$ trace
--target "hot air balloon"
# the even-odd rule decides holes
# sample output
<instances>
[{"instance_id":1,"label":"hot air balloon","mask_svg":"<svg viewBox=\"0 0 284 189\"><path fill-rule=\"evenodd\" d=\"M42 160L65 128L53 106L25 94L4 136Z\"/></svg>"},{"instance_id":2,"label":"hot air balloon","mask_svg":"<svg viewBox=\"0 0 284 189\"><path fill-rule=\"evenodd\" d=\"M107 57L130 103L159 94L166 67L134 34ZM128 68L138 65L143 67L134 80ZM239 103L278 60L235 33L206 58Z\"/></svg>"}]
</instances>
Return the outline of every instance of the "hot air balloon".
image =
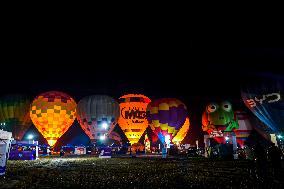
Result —
<instances>
[{"instance_id":1,"label":"hot air balloon","mask_svg":"<svg viewBox=\"0 0 284 189\"><path fill-rule=\"evenodd\" d=\"M172 139L183 125L186 120L187 114L187 109L185 105L179 100L172 98L165 98L161 99L155 100L150 103L147 108L147 118L151 127L154 132L158 136L160 140L163 144L168 141L172 141Z\"/></svg>"},{"instance_id":2,"label":"hot air balloon","mask_svg":"<svg viewBox=\"0 0 284 189\"><path fill-rule=\"evenodd\" d=\"M265 125L269 126L274 133L280 133L284 132L284 78L280 76L259 75L261 76L255 76L255 78L243 85L241 93L242 98L245 104Z\"/></svg>"},{"instance_id":3,"label":"hot air balloon","mask_svg":"<svg viewBox=\"0 0 284 189\"><path fill-rule=\"evenodd\" d=\"M203 131L207 131L209 134L213 131L234 131L232 130L239 128L238 123L235 116L231 103L227 101L225 101L221 103L215 103L213 102L207 105L205 110L202 116L202 127Z\"/></svg>"},{"instance_id":4,"label":"hot air balloon","mask_svg":"<svg viewBox=\"0 0 284 189\"><path fill-rule=\"evenodd\" d=\"M23 137L25 133L28 129L32 123L30 118L29 113L30 104L31 102L29 98L23 95L7 95L0 98L0 128L3 128L4 130L12 132L13 137L17 140L22 140Z\"/></svg>"},{"instance_id":5,"label":"hot air balloon","mask_svg":"<svg viewBox=\"0 0 284 189\"><path fill-rule=\"evenodd\" d=\"M44 137L48 142L49 146L53 146L60 137L65 133L75 120L76 116L76 102L68 95L62 92L54 91L49 91L51 92L46 92L39 95L34 99L31 105L30 114L31 119L34 124L38 130Z\"/></svg>"},{"instance_id":6,"label":"hot air balloon","mask_svg":"<svg viewBox=\"0 0 284 189\"><path fill-rule=\"evenodd\" d=\"M146 110L147 106L151 101L149 98L143 95L139 94L130 94L120 97L119 99L120 105L119 103L120 109L120 116L118 120L118 123L121 128L125 134L131 144L137 143L146 129L148 125L148 122L146 116Z\"/></svg>"},{"instance_id":7,"label":"hot air balloon","mask_svg":"<svg viewBox=\"0 0 284 189\"><path fill-rule=\"evenodd\" d=\"M206 106L206 110L204 112L202 116L202 130L207 132L207 133L212 135L216 135L216 137L212 137L220 143L225 141L222 135L217 133L212 134L214 130L214 132L218 131L223 133L223 131L228 132L232 132L237 129L239 128L238 122L235 115L234 111L233 111L231 103L227 101L222 101L224 102L218 103L212 102Z\"/></svg>"},{"instance_id":8,"label":"hot air balloon","mask_svg":"<svg viewBox=\"0 0 284 189\"><path fill-rule=\"evenodd\" d=\"M114 141L120 143L118 144L122 144L122 139L120 135L121 134L119 134L113 130L114 131L110 132L109 137L111 139Z\"/></svg>"},{"instance_id":9,"label":"hot air balloon","mask_svg":"<svg viewBox=\"0 0 284 189\"><path fill-rule=\"evenodd\" d=\"M248 138L250 134L253 129L253 119L250 117L248 113L244 111L238 110L239 111L235 111L235 115L237 119L239 127L239 128L235 130L236 138L237 138L237 142L240 146L241 148L243 147L245 142Z\"/></svg>"},{"instance_id":10,"label":"hot air balloon","mask_svg":"<svg viewBox=\"0 0 284 189\"><path fill-rule=\"evenodd\" d=\"M177 133L176 136L172 139L172 143L173 142L177 144L181 142L185 137L189 130L190 122L188 117L186 117L185 123L183 125Z\"/></svg>"},{"instance_id":11,"label":"hot air balloon","mask_svg":"<svg viewBox=\"0 0 284 189\"><path fill-rule=\"evenodd\" d=\"M77 108L77 119L80 124L82 128L92 141L94 142L101 138L102 142L113 129L117 122L120 113L119 109L119 105L117 101L111 97L104 95L93 95L85 97L79 101Z\"/></svg>"}]
</instances>

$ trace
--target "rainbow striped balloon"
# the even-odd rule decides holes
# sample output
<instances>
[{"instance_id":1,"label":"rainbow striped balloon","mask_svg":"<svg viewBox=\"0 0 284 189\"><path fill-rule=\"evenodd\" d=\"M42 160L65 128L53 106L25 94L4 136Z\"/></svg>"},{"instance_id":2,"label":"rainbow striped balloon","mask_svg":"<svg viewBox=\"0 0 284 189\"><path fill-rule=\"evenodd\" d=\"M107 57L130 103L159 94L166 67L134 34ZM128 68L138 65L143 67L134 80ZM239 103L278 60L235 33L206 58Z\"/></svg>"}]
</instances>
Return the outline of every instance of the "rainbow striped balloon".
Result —
<instances>
[{"instance_id":1,"label":"rainbow striped balloon","mask_svg":"<svg viewBox=\"0 0 284 189\"><path fill-rule=\"evenodd\" d=\"M162 99L158 99L153 101L148 105L147 110L147 118L150 125L155 134L159 137L160 140L163 144L165 141L165 136L169 136L171 142L173 137L174 137L185 122L187 115L187 109L184 103L183 104L180 100L173 98L164 98Z\"/></svg>"}]
</instances>

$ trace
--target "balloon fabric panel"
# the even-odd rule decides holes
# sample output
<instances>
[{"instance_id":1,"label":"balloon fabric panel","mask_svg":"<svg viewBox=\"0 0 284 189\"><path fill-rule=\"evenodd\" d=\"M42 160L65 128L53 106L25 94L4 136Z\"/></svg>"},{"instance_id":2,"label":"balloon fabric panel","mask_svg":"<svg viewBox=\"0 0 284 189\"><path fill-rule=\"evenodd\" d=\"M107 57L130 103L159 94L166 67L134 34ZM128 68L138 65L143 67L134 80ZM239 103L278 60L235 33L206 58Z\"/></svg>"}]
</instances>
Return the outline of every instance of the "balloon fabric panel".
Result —
<instances>
[{"instance_id":1,"label":"balloon fabric panel","mask_svg":"<svg viewBox=\"0 0 284 189\"><path fill-rule=\"evenodd\" d=\"M84 98L79 101L77 108L77 118L82 128L89 137L92 140L97 139L101 136L110 134L110 133L117 122L119 115L119 105L117 101L111 97L104 95L93 95ZM107 128L103 128L102 125L103 123L107 124Z\"/></svg>"},{"instance_id":2,"label":"balloon fabric panel","mask_svg":"<svg viewBox=\"0 0 284 189\"><path fill-rule=\"evenodd\" d=\"M1 127L5 130L12 132L13 136L16 140L21 140L23 136L31 124L31 121L29 115L30 99L27 97L23 95L7 95L0 98L0 119Z\"/></svg>"},{"instance_id":3,"label":"balloon fabric panel","mask_svg":"<svg viewBox=\"0 0 284 189\"><path fill-rule=\"evenodd\" d=\"M213 131L219 131L217 130L225 131L229 131L229 132L239 128L239 126L234 113L231 103L227 101L222 101L224 102L218 103L212 102L206 106L206 110L204 112L202 116L202 129L210 134Z\"/></svg>"},{"instance_id":4,"label":"balloon fabric panel","mask_svg":"<svg viewBox=\"0 0 284 189\"><path fill-rule=\"evenodd\" d=\"M284 132L284 78L278 77L270 77L264 76L266 77L258 77L258 79L250 83L243 87L241 92L242 98L246 106L264 123L271 128L273 132Z\"/></svg>"},{"instance_id":5,"label":"balloon fabric panel","mask_svg":"<svg viewBox=\"0 0 284 189\"><path fill-rule=\"evenodd\" d=\"M185 123L183 125L174 137L172 141L176 143L178 142L178 143L182 142L182 141L185 137L189 130L190 124L189 118L187 116Z\"/></svg>"},{"instance_id":6,"label":"balloon fabric panel","mask_svg":"<svg viewBox=\"0 0 284 189\"><path fill-rule=\"evenodd\" d=\"M147 97L141 94L128 94L119 98L120 105L120 116L118 122L119 125L123 131L127 138L131 144L137 143L141 137L148 126L148 122L146 116L146 110L147 106L151 100Z\"/></svg>"},{"instance_id":7,"label":"balloon fabric panel","mask_svg":"<svg viewBox=\"0 0 284 189\"><path fill-rule=\"evenodd\" d=\"M161 142L164 143L165 141L165 136L169 134L171 141L178 131L183 125L186 119L187 113L187 109L185 105L180 101L176 99L166 98L162 99L160 99L152 101L148 106L147 109L147 118L152 129L158 136Z\"/></svg>"},{"instance_id":8,"label":"balloon fabric panel","mask_svg":"<svg viewBox=\"0 0 284 189\"><path fill-rule=\"evenodd\" d=\"M55 91L51 91L42 94L35 98L31 106L30 115L33 122L36 127L39 131L47 140L50 146L53 146L56 142L69 128L75 120L76 112L76 102L68 95L64 93Z\"/></svg>"}]
</instances>

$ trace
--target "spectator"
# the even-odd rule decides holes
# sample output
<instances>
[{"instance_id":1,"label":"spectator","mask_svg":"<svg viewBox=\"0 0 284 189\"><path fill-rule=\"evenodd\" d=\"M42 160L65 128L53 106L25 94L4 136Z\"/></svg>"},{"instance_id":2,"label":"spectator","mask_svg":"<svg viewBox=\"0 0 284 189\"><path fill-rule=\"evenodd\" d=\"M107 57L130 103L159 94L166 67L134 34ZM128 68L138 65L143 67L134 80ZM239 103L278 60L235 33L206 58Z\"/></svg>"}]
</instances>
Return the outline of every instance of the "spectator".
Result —
<instances>
[{"instance_id":1,"label":"spectator","mask_svg":"<svg viewBox=\"0 0 284 189\"><path fill-rule=\"evenodd\" d=\"M244 149L238 149L238 159L243 159L241 160L246 159L246 157Z\"/></svg>"},{"instance_id":2,"label":"spectator","mask_svg":"<svg viewBox=\"0 0 284 189\"><path fill-rule=\"evenodd\" d=\"M62 148L60 151L60 157L63 157L65 152L64 151Z\"/></svg>"},{"instance_id":3,"label":"spectator","mask_svg":"<svg viewBox=\"0 0 284 189\"><path fill-rule=\"evenodd\" d=\"M253 160L253 153L251 149L251 148L246 145L245 144L244 149L245 155L247 160Z\"/></svg>"},{"instance_id":4,"label":"spectator","mask_svg":"<svg viewBox=\"0 0 284 189\"><path fill-rule=\"evenodd\" d=\"M266 178L266 174L267 162L266 153L264 149L258 141L255 146L254 152L256 160L256 164L257 174L259 178Z\"/></svg>"},{"instance_id":5,"label":"spectator","mask_svg":"<svg viewBox=\"0 0 284 189\"><path fill-rule=\"evenodd\" d=\"M269 149L268 150L268 157L271 163L272 167L273 176L277 177L278 176L280 175L281 165L281 158L283 154L282 153L281 149L274 145L276 144L272 143L271 144L271 145Z\"/></svg>"}]
</instances>

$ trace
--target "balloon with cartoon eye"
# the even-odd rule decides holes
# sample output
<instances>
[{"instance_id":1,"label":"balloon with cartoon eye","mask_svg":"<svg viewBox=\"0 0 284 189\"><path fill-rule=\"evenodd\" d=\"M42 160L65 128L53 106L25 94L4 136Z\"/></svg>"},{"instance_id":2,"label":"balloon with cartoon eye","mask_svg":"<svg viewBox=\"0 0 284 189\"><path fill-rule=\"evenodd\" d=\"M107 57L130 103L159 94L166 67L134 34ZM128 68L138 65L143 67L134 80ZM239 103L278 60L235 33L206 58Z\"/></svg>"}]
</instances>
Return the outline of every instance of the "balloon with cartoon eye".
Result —
<instances>
[{"instance_id":1,"label":"balloon with cartoon eye","mask_svg":"<svg viewBox=\"0 0 284 189\"><path fill-rule=\"evenodd\" d=\"M209 113L211 113L216 111L218 107L217 105L212 103L211 105L210 103L207 107L208 114Z\"/></svg>"},{"instance_id":2,"label":"balloon with cartoon eye","mask_svg":"<svg viewBox=\"0 0 284 189\"><path fill-rule=\"evenodd\" d=\"M227 101L224 101L220 103L210 103L210 104L206 106L206 110L204 112L202 116L202 127L203 131L210 133L213 131L222 130L231 131L238 128L238 125L235 119L234 112L231 103Z\"/></svg>"},{"instance_id":3,"label":"balloon with cartoon eye","mask_svg":"<svg viewBox=\"0 0 284 189\"><path fill-rule=\"evenodd\" d=\"M230 103L226 101L224 102L223 102L221 107L226 111L228 112L231 111L232 107L231 103Z\"/></svg>"}]
</instances>

